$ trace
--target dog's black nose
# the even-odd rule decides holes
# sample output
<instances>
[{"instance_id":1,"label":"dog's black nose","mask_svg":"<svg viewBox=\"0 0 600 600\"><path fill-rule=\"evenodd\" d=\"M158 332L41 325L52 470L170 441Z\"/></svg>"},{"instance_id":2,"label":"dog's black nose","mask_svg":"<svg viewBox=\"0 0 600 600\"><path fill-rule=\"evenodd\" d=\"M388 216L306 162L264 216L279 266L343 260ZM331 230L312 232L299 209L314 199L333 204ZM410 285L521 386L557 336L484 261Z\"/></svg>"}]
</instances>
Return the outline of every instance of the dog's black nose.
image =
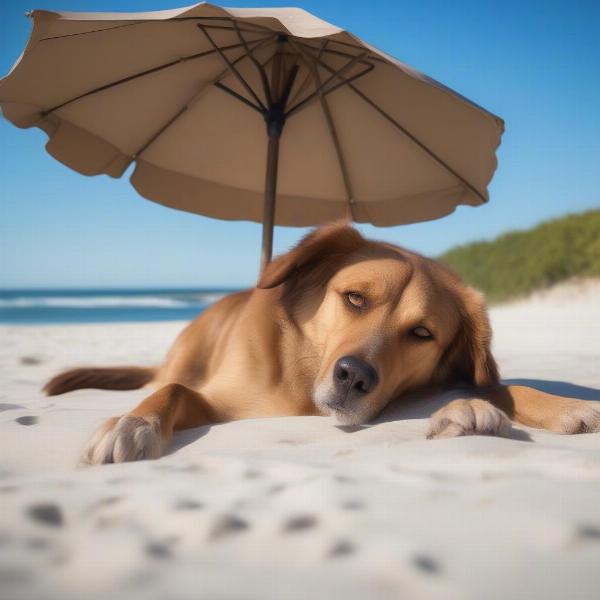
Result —
<instances>
[{"instance_id":1,"label":"dog's black nose","mask_svg":"<svg viewBox=\"0 0 600 600\"><path fill-rule=\"evenodd\" d=\"M363 360L352 356L344 356L337 361L335 365L333 375L334 383L338 396L338 400L341 404L348 399L355 399L367 394L375 388L378 382L378 375L376 370L369 364Z\"/></svg>"}]
</instances>

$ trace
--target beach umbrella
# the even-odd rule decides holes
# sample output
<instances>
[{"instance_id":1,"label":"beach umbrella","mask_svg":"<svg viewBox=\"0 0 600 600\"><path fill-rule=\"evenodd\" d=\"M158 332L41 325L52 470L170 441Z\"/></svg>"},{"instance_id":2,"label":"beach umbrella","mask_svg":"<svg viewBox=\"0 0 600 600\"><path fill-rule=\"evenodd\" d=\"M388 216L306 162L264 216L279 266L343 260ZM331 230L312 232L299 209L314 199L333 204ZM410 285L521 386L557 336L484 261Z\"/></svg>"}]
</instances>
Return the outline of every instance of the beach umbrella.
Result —
<instances>
[{"instance_id":1,"label":"beach umbrella","mask_svg":"<svg viewBox=\"0 0 600 600\"><path fill-rule=\"evenodd\" d=\"M262 266L271 260L273 225L308 226L345 217L361 222L384 226L434 219L451 213L458 204L475 206L486 202L503 128L502 120L437 82L384 53L353 35L298 8L225 8L203 3L180 9L138 13L69 13L32 10L33 30L24 52L8 75L0 81L0 105L5 117L20 128L39 127L48 134L47 151L62 163L83 174L121 177L132 164L131 183L143 197L174 208L221 219L263 222Z\"/></svg>"}]
</instances>

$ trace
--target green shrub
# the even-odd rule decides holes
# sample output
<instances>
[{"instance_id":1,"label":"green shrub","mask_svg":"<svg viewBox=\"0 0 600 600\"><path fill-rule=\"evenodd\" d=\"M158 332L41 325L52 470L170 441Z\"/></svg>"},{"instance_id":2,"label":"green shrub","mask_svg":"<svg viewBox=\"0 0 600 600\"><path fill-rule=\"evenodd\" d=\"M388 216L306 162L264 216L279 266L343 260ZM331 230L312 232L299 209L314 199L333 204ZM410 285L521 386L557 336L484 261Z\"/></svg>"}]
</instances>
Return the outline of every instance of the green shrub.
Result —
<instances>
[{"instance_id":1,"label":"green shrub","mask_svg":"<svg viewBox=\"0 0 600 600\"><path fill-rule=\"evenodd\" d=\"M593 210L581 214L571 215L543 223L530 230L507 233L490 242L479 242L453 248L438 258L455 270L464 280L484 292L490 301L497 302L525 295L572 277L600 277L600 210Z\"/></svg>"}]
</instances>

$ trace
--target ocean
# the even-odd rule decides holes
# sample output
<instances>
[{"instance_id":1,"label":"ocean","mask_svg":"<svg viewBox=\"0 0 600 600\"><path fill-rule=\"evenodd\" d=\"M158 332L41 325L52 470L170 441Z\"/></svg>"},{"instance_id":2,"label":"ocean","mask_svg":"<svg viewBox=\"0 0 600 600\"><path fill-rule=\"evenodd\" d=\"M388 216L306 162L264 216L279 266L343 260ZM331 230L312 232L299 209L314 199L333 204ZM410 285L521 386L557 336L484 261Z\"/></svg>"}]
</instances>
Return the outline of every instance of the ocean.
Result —
<instances>
[{"instance_id":1,"label":"ocean","mask_svg":"<svg viewBox=\"0 0 600 600\"><path fill-rule=\"evenodd\" d=\"M54 290L0 290L0 323L9 324L33 324L91 323L189 320L193 318L219 299L236 290L230 289L106 289L66 290L56 289Z\"/></svg>"}]
</instances>

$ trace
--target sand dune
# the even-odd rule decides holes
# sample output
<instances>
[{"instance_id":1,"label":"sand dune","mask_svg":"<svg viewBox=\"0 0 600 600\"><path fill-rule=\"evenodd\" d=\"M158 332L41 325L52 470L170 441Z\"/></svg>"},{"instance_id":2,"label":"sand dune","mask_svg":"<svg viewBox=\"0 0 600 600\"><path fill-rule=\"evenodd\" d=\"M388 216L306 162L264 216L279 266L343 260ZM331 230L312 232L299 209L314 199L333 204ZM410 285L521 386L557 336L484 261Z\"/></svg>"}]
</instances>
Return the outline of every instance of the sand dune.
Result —
<instances>
[{"instance_id":1,"label":"sand dune","mask_svg":"<svg viewBox=\"0 0 600 600\"><path fill-rule=\"evenodd\" d=\"M145 396L144 390L129 392L80 391L49 399L39 393L42 382L59 369L77 364L152 364L157 363L183 323L0 327L0 598L208 598L212 599L355 598L597 598L600 548L600 433L567 437L515 426L512 440L478 437L425 441L426 415L451 397L422 399L390 408L374 425L350 430L338 428L327 418L309 417L252 420L177 433L172 453L158 461L80 469L75 467L81 447L94 428L105 418L126 411ZM600 402L600 282L567 285L533 298L493 309L494 347L505 380L524 382L557 393Z\"/></svg>"}]
</instances>

